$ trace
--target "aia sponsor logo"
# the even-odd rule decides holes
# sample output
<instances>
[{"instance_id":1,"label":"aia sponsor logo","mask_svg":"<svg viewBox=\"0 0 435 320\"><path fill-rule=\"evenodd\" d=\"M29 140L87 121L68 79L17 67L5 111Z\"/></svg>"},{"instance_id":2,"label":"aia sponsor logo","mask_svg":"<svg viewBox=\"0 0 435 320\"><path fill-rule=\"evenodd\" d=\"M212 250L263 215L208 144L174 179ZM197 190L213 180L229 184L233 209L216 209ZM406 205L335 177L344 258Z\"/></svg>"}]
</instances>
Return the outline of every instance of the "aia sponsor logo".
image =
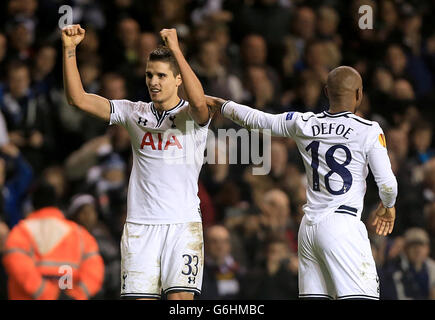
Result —
<instances>
[{"instance_id":1,"label":"aia sponsor logo","mask_svg":"<svg viewBox=\"0 0 435 320\"><path fill-rule=\"evenodd\" d=\"M142 140L141 144L140 149L145 149L143 148L148 147L154 150L168 150L169 147L176 147L179 149L183 149L182 145L180 143L175 134L168 134L170 135L159 133L153 135L151 132L146 132L143 137Z\"/></svg>"}]
</instances>

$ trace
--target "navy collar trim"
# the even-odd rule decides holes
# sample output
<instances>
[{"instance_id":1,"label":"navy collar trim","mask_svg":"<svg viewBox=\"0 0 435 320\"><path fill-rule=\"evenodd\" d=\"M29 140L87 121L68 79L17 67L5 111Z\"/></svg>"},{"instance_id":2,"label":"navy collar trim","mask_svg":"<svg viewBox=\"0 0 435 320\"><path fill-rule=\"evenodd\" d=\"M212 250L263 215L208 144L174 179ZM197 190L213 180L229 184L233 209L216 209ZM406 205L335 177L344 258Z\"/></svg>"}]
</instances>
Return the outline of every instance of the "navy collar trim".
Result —
<instances>
[{"instance_id":1,"label":"navy collar trim","mask_svg":"<svg viewBox=\"0 0 435 320\"><path fill-rule=\"evenodd\" d=\"M165 110L161 113L159 113L155 107L153 102L151 102L151 110L154 115L156 118L157 122L156 127L159 127L162 123L165 117L170 113L181 107L184 103L185 102L183 99L179 99L181 100L177 103L177 105L172 108L168 110Z\"/></svg>"},{"instance_id":2,"label":"navy collar trim","mask_svg":"<svg viewBox=\"0 0 435 320\"><path fill-rule=\"evenodd\" d=\"M345 111L336 113L332 113L328 111L323 111L324 114L329 117L339 117L343 116L347 117L350 113L351 114L353 113L349 111Z\"/></svg>"}]
</instances>

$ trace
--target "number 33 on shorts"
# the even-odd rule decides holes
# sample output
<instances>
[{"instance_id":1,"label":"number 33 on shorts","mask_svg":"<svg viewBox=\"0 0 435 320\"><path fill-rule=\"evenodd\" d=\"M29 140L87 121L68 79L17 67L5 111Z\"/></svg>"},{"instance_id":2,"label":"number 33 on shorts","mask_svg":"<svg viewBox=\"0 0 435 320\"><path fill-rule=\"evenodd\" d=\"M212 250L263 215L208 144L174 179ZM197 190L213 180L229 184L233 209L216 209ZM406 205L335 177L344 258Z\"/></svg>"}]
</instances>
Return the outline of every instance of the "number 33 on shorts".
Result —
<instances>
[{"instance_id":1,"label":"number 33 on shorts","mask_svg":"<svg viewBox=\"0 0 435 320\"><path fill-rule=\"evenodd\" d=\"M185 259L185 265L182 271L182 274L188 277L188 284L195 284L196 279L195 279L198 274L199 268L198 270L199 259L197 255L183 254L183 258Z\"/></svg>"}]
</instances>

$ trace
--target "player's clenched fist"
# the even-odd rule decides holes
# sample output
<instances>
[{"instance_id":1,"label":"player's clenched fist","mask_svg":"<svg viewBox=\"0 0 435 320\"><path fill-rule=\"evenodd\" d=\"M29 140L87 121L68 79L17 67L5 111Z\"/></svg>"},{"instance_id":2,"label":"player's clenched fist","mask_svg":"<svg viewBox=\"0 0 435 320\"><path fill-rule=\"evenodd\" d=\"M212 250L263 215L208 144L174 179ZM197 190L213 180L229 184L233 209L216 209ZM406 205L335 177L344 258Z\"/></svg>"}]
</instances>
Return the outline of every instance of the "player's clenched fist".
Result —
<instances>
[{"instance_id":1,"label":"player's clenched fist","mask_svg":"<svg viewBox=\"0 0 435 320\"><path fill-rule=\"evenodd\" d=\"M62 31L62 38L63 46L66 47L76 47L83 39L85 35L85 30L78 24L74 25L71 25L63 28Z\"/></svg>"},{"instance_id":2,"label":"player's clenched fist","mask_svg":"<svg viewBox=\"0 0 435 320\"><path fill-rule=\"evenodd\" d=\"M179 46L178 41L176 29L172 28L173 29L162 29L160 32L160 34L166 46L172 51L179 50Z\"/></svg>"}]
</instances>

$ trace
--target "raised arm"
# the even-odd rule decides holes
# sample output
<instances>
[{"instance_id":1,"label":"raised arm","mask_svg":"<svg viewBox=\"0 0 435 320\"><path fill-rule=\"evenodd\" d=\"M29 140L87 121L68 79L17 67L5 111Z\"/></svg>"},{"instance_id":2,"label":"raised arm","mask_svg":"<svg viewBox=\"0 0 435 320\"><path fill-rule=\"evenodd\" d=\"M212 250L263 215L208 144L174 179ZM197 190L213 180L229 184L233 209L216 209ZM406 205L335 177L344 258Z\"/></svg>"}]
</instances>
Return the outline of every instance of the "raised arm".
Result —
<instances>
[{"instance_id":1,"label":"raised arm","mask_svg":"<svg viewBox=\"0 0 435 320\"><path fill-rule=\"evenodd\" d=\"M239 125L247 128L248 129L266 129L271 130L271 135L278 136L291 137L295 122L295 117L293 117L293 112L277 114L269 114L229 100L228 101L218 98L210 96L206 96L206 101L212 112L220 111L227 118Z\"/></svg>"},{"instance_id":2,"label":"raised arm","mask_svg":"<svg viewBox=\"0 0 435 320\"><path fill-rule=\"evenodd\" d=\"M63 78L65 93L69 104L109 122L110 114L110 103L106 98L93 94L89 94L84 91L77 65L76 56L76 47L83 39L85 35L85 30L78 25L72 25L62 29L63 59Z\"/></svg>"},{"instance_id":3,"label":"raised arm","mask_svg":"<svg viewBox=\"0 0 435 320\"><path fill-rule=\"evenodd\" d=\"M189 103L190 113L194 121L200 125L206 124L209 120L210 116L203 90L201 83L185 59L179 46L177 36L176 29L163 29L160 34L166 45L172 52L176 60L180 70L185 94Z\"/></svg>"}]
</instances>

